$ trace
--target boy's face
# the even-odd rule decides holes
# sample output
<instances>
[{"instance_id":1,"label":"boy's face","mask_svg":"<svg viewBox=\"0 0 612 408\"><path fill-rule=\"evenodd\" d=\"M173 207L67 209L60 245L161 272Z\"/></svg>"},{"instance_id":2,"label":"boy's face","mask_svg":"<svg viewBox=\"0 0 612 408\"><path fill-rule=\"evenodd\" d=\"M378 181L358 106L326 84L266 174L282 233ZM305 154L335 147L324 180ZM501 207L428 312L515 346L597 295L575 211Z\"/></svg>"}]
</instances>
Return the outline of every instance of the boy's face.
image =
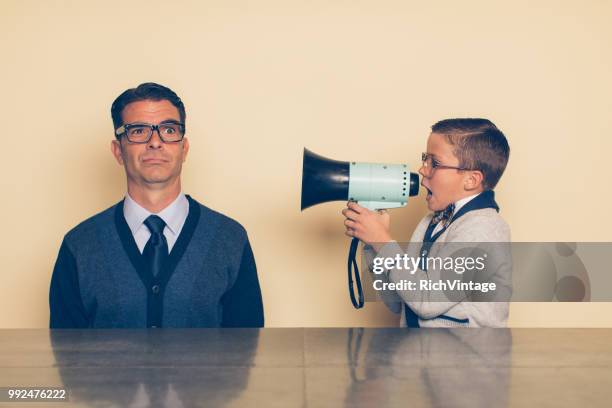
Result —
<instances>
[{"instance_id":1,"label":"boy's face","mask_svg":"<svg viewBox=\"0 0 612 408\"><path fill-rule=\"evenodd\" d=\"M462 171L454 169L438 168L434 170L430 167L422 165L418 172L423 177L421 184L428 192L426 200L430 211L438 211L443 210L450 204L468 196L481 192L482 188L480 183L474 184L473 172L469 171ZM459 167L459 159L453 154L453 146L448 143L444 135L437 133L431 133L428 139L427 146L427 152L437 164L448 166Z\"/></svg>"}]
</instances>

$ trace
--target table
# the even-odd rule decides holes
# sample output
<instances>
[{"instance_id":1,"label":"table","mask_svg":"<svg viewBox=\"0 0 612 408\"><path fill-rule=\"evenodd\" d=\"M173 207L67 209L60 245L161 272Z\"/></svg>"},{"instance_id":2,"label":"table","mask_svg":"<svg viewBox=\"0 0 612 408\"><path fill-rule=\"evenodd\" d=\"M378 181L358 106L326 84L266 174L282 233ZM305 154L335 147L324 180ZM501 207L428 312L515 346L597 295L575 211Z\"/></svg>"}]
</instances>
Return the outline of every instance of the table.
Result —
<instances>
[{"instance_id":1,"label":"table","mask_svg":"<svg viewBox=\"0 0 612 408\"><path fill-rule=\"evenodd\" d=\"M412 407L585 406L612 406L612 329L465 329L265 328L261 329L46 330L42 329L0 329L0 387L64 387L69 394L69 402L3 404L13 406L50 406L143 407L150 406L195 407L199 406L256 407Z\"/></svg>"}]
</instances>

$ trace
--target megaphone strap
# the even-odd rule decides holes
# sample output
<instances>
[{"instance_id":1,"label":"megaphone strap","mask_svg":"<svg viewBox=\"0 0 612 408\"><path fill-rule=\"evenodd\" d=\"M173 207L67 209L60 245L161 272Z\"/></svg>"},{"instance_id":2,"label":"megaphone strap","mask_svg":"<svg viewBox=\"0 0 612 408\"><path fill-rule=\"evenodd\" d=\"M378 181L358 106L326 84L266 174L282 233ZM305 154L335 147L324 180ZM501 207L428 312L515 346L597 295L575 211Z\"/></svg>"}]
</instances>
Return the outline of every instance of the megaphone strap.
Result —
<instances>
[{"instance_id":1,"label":"megaphone strap","mask_svg":"<svg viewBox=\"0 0 612 408\"><path fill-rule=\"evenodd\" d=\"M355 238L352 238L349 251L348 260L348 286L350 298L353 305L356 309L361 309L364 305L364 298L362 286L360 277L359 270L356 259L357 250L359 242L359 239ZM355 295L353 282L357 287L357 298ZM354 274L354 281L353 278L353 272Z\"/></svg>"}]
</instances>

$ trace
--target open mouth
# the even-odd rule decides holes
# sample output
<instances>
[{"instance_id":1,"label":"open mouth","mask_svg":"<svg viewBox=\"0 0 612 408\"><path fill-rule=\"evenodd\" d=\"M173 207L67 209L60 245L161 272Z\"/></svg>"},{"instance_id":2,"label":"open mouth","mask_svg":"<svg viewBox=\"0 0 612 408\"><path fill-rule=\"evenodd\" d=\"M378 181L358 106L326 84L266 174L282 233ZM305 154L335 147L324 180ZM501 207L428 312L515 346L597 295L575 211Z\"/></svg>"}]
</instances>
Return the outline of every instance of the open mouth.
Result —
<instances>
[{"instance_id":1,"label":"open mouth","mask_svg":"<svg viewBox=\"0 0 612 408\"><path fill-rule=\"evenodd\" d=\"M426 189L427 193L426 200L429 201L429 200L432 196L433 194L432 192L428 187L421 183L421 186Z\"/></svg>"}]
</instances>

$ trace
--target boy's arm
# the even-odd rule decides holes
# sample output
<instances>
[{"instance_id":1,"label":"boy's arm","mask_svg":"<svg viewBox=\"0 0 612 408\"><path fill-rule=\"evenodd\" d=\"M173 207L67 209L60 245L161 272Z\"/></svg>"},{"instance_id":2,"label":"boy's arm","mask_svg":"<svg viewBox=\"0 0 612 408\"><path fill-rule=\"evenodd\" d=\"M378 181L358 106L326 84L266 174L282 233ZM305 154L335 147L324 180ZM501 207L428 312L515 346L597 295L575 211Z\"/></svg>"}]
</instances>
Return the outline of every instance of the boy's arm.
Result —
<instances>
[{"instance_id":1,"label":"boy's arm","mask_svg":"<svg viewBox=\"0 0 612 408\"><path fill-rule=\"evenodd\" d=\"M390 311L397 314L401 313L403 300L397 293L396 291L377 291L379 297L385 304ZM389 282L385 275L374 274L372 270L372 266L373 260L376 256L375 250L369 245L365 245L363 249L367 267L373 282L375 280L379 279L385 282Z\"/></svg>"},{"instance_id":2,"label":"boy's arm","mask_svg":"<svg viewBox=\"0 0 612 408\"><path fill-rule=\"evenodd\" d=\"M406 304L422 319L431 319L439 316L445 313L456 304L464 299L458 299L455 301L442 301L433 297L431 291L421 289L420 284L421 280L427 280L436 281L440 280L440 271L430 269L426 272L418 268L415 271L402 268L391 268L378 275L378 278L386 282L398 284L404 282L412 282L414 286L410 290L378 291L382 298L391 294L382 294L392 292L396 294L402 303ZM377 257L386 259L390 258L395 259L398 254L401 258L405 254L411 257L416 257L418 252L416 253L410 250L406 251L401 248L397 242L389 242L381 248L378 253ZM411 246L420 244L413 243Z\"/></svg>"}]
</instances>

